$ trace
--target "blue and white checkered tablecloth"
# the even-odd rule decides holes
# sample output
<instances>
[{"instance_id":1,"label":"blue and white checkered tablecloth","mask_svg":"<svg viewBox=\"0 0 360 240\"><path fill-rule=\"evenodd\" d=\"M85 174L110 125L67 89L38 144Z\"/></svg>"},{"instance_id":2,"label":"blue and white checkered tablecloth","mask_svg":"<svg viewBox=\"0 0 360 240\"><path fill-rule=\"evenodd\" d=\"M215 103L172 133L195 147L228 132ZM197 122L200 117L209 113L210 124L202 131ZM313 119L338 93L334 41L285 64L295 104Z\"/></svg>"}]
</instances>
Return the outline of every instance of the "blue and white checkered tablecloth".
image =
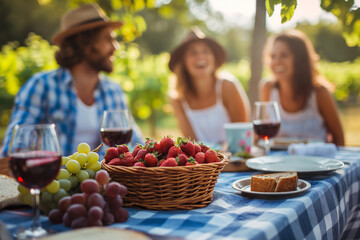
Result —
<instances>
[{"instance_id":1,"label":"blue and white checkered tablecloth","mask_svg":"<svg viewBox=\"0 0 360 240\"><path fill-rule=\"evenodd\" d=\"M341 234L353 208L360 203L360 148L340 148L335 158L346 162L345 168L336 171L324 176L316 176L304 179L311 183L311 188L303 194L295 197L283 199L261 199L244 197L231 187L231 183L237 180L248 177L259 172L221 173L215 188L213 202L205 208L190 210L168 211L157 211L133 209L127 208L131 216L126 223L111 225L115 227L137 230L150 234L155 234L159 236L178 237L197 240L206 239L221 239L225 240L234 239L328 239L338 239ZM0 221L3 221L10 232L14 232L18 225L29 226L31 222L31 212L3 210L0 214ZM46 217L42 217L42 225L55 231L64 231L71 230L61 225L51 225Z\"/></svg>"}]
</instances>

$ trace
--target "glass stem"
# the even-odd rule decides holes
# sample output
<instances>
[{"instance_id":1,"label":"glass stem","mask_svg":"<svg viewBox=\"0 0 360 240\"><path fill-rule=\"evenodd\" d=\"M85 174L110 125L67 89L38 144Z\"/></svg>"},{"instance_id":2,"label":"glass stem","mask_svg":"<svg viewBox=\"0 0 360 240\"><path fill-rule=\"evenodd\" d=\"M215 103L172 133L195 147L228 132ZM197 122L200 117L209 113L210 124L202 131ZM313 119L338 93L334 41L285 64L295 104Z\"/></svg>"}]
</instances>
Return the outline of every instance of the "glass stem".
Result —
<instances>
[{"instance_id":1,"label":"glass stem","mask_svg":"<svg viewBox=\"0 0 360 240\"><path fill-rule=\"evenodd\" d=\"M35 229L41 228L39 217L40 215L40 211L39 207L40 201L40 189L35 189L31 188L30 191L30 192L33 197L33 217L32 230L37 230Z\"/></svg>"},{"instance_id":2,"label":"glass stem","mask_svg":"<svg viewBox=\"0 0 360 240\"><path fill-rule=\"evenodd\" d=\"M265 146L265 155L269 155L270 153L270 141L268 137L265 137L264 140L265 145L264 143Z\"/></svg>"}]
</instances>

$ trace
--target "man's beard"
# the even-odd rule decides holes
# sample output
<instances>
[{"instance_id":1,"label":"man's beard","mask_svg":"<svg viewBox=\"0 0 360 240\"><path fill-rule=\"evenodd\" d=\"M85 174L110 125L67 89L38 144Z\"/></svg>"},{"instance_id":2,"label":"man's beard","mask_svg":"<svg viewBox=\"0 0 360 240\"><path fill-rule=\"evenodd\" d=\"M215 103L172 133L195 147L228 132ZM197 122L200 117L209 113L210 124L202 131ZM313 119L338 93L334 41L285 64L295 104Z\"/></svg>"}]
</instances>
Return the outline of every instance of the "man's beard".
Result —
<instances>
[{"instance_id":1,"label":"man's beard","mask_svg":"<svg viewBox=\"0 0 360 240\"><path fill-rule=\"evenodd\" d=\"M108 73L111 73L113 70L113 63L108 60L111 55L112 57L113 53L114 52L109 53L105 55L101 55L97 49L93 48L91 48L91 53L87 54L87 56L85 56L85 61L95 70L101 72L99 71L104 71Z\"/></svg>"}]
</instances>

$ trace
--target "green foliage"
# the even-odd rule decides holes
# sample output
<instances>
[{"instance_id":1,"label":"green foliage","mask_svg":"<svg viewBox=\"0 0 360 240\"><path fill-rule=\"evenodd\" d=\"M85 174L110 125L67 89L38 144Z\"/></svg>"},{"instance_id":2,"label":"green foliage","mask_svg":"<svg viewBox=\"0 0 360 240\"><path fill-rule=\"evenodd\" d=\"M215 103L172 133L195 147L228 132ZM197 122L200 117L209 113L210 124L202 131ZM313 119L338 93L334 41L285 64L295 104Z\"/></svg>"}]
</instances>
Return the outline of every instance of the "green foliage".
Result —
<instances>
[{"instance_id":1,"label":"green foliage","mask_svg":"<svg viewBox=\"0 0 360 240\"><path fill-rule=\"evenodd\" d=\"M322 22L316 25L312 25L306 22L297 24L296 28L304 32L309 38L313 44L317 53L320 55L320 59L325 60L332 62L337 62L352 61L356 59L360 54L360 47L349 47L343 37L341 36L342 28L341 24L337 23L337 24L332 23Z\"/></svg>"},{"instance_id":2,"label":"green foliage","mask_svg":"<svg viewBox=\"0 0 360 240\"><path fill-rule=\"evenodd\" d=\"M281 17L281 23L284 23L290 20L292 17L297 6L297 0L266 0L265 5L267 11L270 17L272 16L274 11L275 5L281 4L281 13L280 11Z\"/></svg>"},{"instance_id":3,"label":"green foliage","mask_svg":"<svg viewBox=\"0 0 360 240\"><path fill-rule=\"evenodd\" d=\"M87 3L98 3L113 20L122 20L124 25L119 32L123 37L124 41L130 42L140 36L147 28L145 19L139 13L141 10L155 7L155 0L36 0L22 1L4 0L0 0L0 46L13 41L18 41L22 46L29 32L33 32L49 41L52 37L59 29L61 16L67 11L80 5Z\"/></svg>"},{"instance_id":4,"label":"green foliage","mask_svg":"<svg viewBox=\"0 0 360 240\"><path fill-rule=\"evenodd\" d=\"M143 32L147 30L147 25L143 17L139 16L135 16L129 12L123 12L122 14L116 15L118 16L122 16L118 19L124 23L122 27L118 30L123 38L121 39L125 42L130 42L134 41L137 37L141 36Z\"/></svg>"},{"instance_id":5,"label":"green foliage","mask_svg":"<svg viewBox=\"0 0 360 240\"><path fill-rule=\"evenodd\" d=\"M270 17L273 15L274 11L275 5L280 4L281 4L281 0L266 0L265 5L267 11Z\"/></svg>"},{"instance_id":6,"label":"green foliage","mask_svg":"<svg viewBox=\"0 0 360 240\"><path fill-rule=\"evenodd\" d=\"M348 46L356 46L356 45L360 46L360 8L354 4L354 0L321 0L321 6L325 11L330 12L336 16L343 26L343 35L347 42Z\"/></svg>"},{"instance_id":7,"label":"green foliage","mask_svg":"<svg viewBox=\"0 0 360 240\"><path fill-rule=\"evenodd\" d=\"M24 45L24 42L30 32L36 33L49 41L53 35L59 28L59 22L61 15L67 10L67 0L53 0L52 4L43 5L39 5L38 1L32 0L26 1L0 0L0 46L15 41L19 42L20 45Z\"/></svg>"},{"instance_id":8,"label":"green foliage","mask_svg":"<svg viewBox=\"0 0 360 240\"><path fill-rule=\"evenodd\" d=\"M291 19L293 15L297 5L297 0L284 0L282 1L281 12L281 23L284 23Z\"/></svg>"},{"instance_id":9,"label":"green foliage","mask_svg":"<svg viewBox=\"0 0 360 240\"><path fill-rule=\"evenodd\" d=\"M26 41L26 46L22 47L18 47L16 43L10 43L2 47L0 54L0 126L6 126L10 119L11 108L14 101L14 96L20 88L31 76L39 71L53 69L57 66L54 59L54 48L47 41L36 35L30 34Z\"/></svg>"},{"instance_id":10,"label":"green foliage","mask_svg":"<svg viewBox=\"0 0 360 240\"><path fill-rule=\"evenodd\" d=\"M322 73L326 78L328 80L335 85L335 99L340 102L345 103L355 104L360 102L360 58L357 58L357 60L350 62L335 63L331 62L326 62L324 61L320 62L320 69Z\"/></svg>"},{"instance_id":11,"label":"green foliage","mask_svg":"<svg viewBox=\"0 0 360 240\"><path fill-rule=\"evenodd\" d=\"M140 11L147 8L155 8L155 0L105 0L101 1L95 0L68 0L72 7L76 7L85 3L98 3L110 17L114 20L121 20L124 24L118 31L122 37L123 42L131 42L143 34L147 29L147 25L145 19L137 13ZM50 2L52 0L46 0Z\"/></svg>"},{"instance_id":12,"label":"green foliage","mask_svg":"<svg viewBox=\"0 0 360 240\"><path fill-rule=\"evenodd\" d=\"M56 49L45 40L34 34L30 34L26 42L26 46L17 47L16 43L10 43L2 47L2 50L0 54L0 89L4 87L9 94L14 95L18 92L19 89L26 81L30 77L34 74L42 70L54 69L56 67L56 63L54 59L54 50Z\"/></svg>"},{"instance_id":13,"label":"green foliage","mask_svg":"<svg viewBox=\"0 0 360 240\"><path fill-rule=\"evenodd\" d=\"M343 36L349 46L360 46L360 6L355 4L354 0L321 0L321 8L328 12L329 12L336 16L339 21L343 26ZM293 15L297 5L297 0L266 0L265 5L269 16L273 15L275 5L281 4L281 22L284 23L290 20Z\"/></svg>"}]
</instances>

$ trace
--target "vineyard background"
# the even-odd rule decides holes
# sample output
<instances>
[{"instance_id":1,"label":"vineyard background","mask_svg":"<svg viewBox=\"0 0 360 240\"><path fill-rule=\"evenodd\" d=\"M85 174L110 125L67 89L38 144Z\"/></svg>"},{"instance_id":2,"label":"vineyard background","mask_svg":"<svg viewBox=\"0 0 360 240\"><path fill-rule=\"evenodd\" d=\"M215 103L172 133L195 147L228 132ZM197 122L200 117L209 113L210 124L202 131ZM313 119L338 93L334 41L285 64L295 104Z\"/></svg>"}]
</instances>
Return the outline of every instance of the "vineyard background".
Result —
<instances>
[{"instance_id":1,"label":"vineyard background","mask_svg":"<svg viewBox=\"0 0 360 240\"><path fill-rule=\"evenodd\" d=\"M162 53L155 55L150 55L142 57L136 44L122 44L115 63L115 71L110 75L111 79L121 85L127 94L132 112L144 132L144 135L158 138L169 133L177 137L180 133L170 105L167 98L168 80L171 74L167 67L169 53ZM11 43L4 45L0 53L0 127L0 141L3 136L5 128L8 123L15 94L31 75L39 71L55 69L57 65L53 57L55 48L38 35L30 34L26 41L26 45L18 47ZM320 61L320 69L322 74L335 86L334 95L338 104L342 122L344 128L347 145L360 145L360 94L360 57L353 61L339 62ZM236 62L230 62L224 65L221 70L230 72L235 75L247 91L250 75L250 65L248 60L243 59ZM264 70L264 78L270 71Z\"/></svg>"},{"instance_id":2,"label":"vineyard background","mask_svg":"<svg viewBox=\"0 0 360 240\"><path fill-rule=\"evenodd\" d=\"M169 54L185 35L190 27L197 25L209 36L220 42L228 52L228 62L221 68L235 75L250 95L251 89L256 88L256 82L251 81L251 49L256 40L253 34L256 30L256 24L247 26L240 22L236 24L227 22L223 14L211 8L208 0L97 0L1 0L0 5L0 138L1 143L10 115L15 95L28 78L36 72L58 68L54 58L55 47L50 44L50 39L58 29L61 15L69 9L83 3L97 2L112 19L124 21L123 27L117 32L121 47L116 56L115 70L110 76L116 83L121 84L127 94L132 112L146 136L158 138L170 133L174 136L180 135L167 95L170 72L167 66ZM355 43L359 40L357 33L360 29L355 22L345 26L341 16L352 16L360 12L351 8L351 1L341 0L334 0L330 6L326 6L326 1L322 1L322 8L338 17L338 23L321 21L316 24L305 22L297 23L295 28L301 30L310 38L321 60L319 64L321 72L335 87L334 96L338 105L347 145L360 145L360 40L357 46L349 47L345 40ZM269 71L260 64L252 64L262 71L263 78L269 76ZM282 16L288 17L291 12L289 7ZM266 0L273 5L281 1ZM266 30L266 37L275 33ZM257 4L263 1L265 5L265 0L256 0ZM267 17L265 21L272 21L271 17ZM313 0L315 5L321 2ZM298 0L297 5L303 4ZM290 1L292 5L297 1Z\"/></svg>"}]
</instances>

